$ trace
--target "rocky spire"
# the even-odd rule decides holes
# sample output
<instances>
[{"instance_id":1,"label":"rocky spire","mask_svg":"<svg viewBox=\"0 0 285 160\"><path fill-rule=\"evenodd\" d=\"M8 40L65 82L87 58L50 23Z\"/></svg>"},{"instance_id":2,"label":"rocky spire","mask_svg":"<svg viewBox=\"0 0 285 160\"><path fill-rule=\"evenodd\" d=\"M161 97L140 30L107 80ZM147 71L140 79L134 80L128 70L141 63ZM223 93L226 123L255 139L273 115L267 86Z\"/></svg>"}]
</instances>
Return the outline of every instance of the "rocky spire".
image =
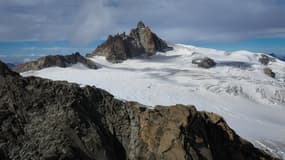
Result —
<instances>
[{"instance_id":1,"label":"rocky spire","mask_svg":"<svg viewBox=\"0 0 285 160\"><path fill-rule=\"evenodd\" d=\"M143 21L139 21L137 25L137 27L138 29L145 28L145 23L144 25Z\"/></svg>"},{"instance_id":2,"label":"rocky spire","mask_svg":"<svg viewBox=\"0 0 285 160\"><path fill-rule=\"evenodd\" d=\"M112 37L113 36L109 36L109 37L102 45L98 46L92 54L86 55L89 57L95 56L97 55L101 56L105 56L107 60L111 62L116 63L120 62L129 58L140 56L142 55L151 56L155 54L159 51L160 52L164 52L168 50L171 50L172 48L168 46L166 42L159 38L156 34L152 32L150 28L146 26L145 25L142 21L138 21L137 28L131 30L129 35L121 34L116 35Z\"/></svg>"}]
</instances>

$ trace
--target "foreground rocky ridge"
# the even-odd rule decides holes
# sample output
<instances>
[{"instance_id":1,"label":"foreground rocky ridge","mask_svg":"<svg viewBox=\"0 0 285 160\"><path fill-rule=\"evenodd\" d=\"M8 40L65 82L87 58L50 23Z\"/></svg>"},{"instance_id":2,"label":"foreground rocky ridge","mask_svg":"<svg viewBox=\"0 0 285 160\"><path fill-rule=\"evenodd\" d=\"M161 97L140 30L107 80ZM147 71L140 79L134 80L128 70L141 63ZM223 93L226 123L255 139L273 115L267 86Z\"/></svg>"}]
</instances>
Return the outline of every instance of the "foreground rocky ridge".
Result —
<instances>
[{"instance_id":1,"label":"foreground rocky ridge","mask_svg":"<svg viewBox=\"0 0 285 160\"><path fill-rule=\"evenodd\" d=\"M166 107L164 106L158 106L154 109L148 109L143 105L133 102L124 102L116 99L110 94L103 90L89 86L81 88L76 84L72 84L65 82L53 81L32 77L25 78L21 77L16 73L11 71L2 63L0 63L0 124L1 128L0 133L0 159L6 160L11 159L82 159L86 160L101 159L218 159L275 159L262 151L255 148L252 144L236 135L234 131L227 125L223 118L213 113L203 112L199 112L192 106L179 105Z\"/></svg>"},{"instance_id":2,"label":"foreground rocky ridge","mask_svg":"<svg viewBox=\"0 0 285 160\"><path fill-rule=\"evenodd\" d=\"M73 54L64 56L62 55L51 55L42 57L35 61L28 62L23 64L20 64L14 67L13 70L19 73L22 72L24 72L32 70L39 70L45 68L58 66L56 67L68 67L77 63L80 63L91 69L96 69L97 67L94 62L82 56L81 56L78 52Z\"/></svg>"},{"instance_id":3,"label":"foreground rocky ridge","mask_svg":"<svg viewBox=\"0 0 285 160\"><path fill-rule=\"evenodd\" d=\"M106 41L101 45L97 47L93 53L87 55L87 57L100 56L105 56L107 60L113 63L117 63L127 59L135 57L144 55L149 56L154 55L157 51L164 52L173 48L170 47L161 39L154 33L153 33L149 27L145 26L143 22L140 21L137 25L137 28L131 30L130 34L128 36L124 33L113 36L110 35Z\"/></svg>"}]
</instances>

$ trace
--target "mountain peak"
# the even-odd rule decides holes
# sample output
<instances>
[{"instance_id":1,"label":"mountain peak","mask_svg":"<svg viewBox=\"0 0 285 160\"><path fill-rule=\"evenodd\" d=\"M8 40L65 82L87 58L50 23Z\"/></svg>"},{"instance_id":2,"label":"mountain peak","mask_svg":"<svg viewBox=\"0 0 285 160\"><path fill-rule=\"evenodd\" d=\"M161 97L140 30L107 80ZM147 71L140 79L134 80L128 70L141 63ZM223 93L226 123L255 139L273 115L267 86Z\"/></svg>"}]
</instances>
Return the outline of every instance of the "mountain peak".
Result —
<instances>
[{"instance_id":1,"label":"mountain peak","mask_svg":"<svg viewBox=\"0 0 285 160\"><path fill-rule=\"evenodd\" d=\"M143 21L140 21L137 23L137 27L138 29L145 28L145 25Z\"/></svg>"},{"instance_id":2,"label":"mountain peak","mask_svg":"<svg viewBox=\"0 0 285 160\"><path fill-rule=\"evenodd\" d=\"M107 60L113 63L117 63L127 59L144 55L149 56L156 54L156 52L164 52L172 49L172 48L168 46L166 42L160 38L154 33L152 32L150 28L145 26L145 25L142 21L138 21L137 28L131 30L129 35L124 34L118 34L114 36L109 36L107 40L102 44L95 49L92 54L87 55L88 57L97 56L95 55L101 56L105 56Z\"/></svg>"}]
</instances>

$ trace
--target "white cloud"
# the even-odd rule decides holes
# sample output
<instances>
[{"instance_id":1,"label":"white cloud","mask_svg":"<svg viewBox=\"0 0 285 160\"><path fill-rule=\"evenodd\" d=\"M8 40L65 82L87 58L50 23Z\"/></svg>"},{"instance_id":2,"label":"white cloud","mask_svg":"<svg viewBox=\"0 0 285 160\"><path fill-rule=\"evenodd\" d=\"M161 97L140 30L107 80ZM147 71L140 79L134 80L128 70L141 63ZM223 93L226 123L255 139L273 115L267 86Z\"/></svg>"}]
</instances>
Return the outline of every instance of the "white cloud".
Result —
<instances>
[{"instance_id":1,"label":"white cloud","mask_svg":"<svg viewBox=\"0 0 285 160\"><path fill-rule=\"evenodd\" d=\"M99 39L106 35L106 34L111 26L112 22L111 8L108 7L104 5L104 0L84 0L84 4L80 6L78 15L76 17L73 24L71 32L71 41L76 43L83 44L87 43L95 39Z\"/></svg>"},{"instance_id":2,"label":"white cloud","mask_svg":"<svg viewBox=\"0 0 285 160\"><path fill-rule=\"evenodd\" d=\"M137 23L141 19L163 38L170 41L188 41L234 41L242 39L264 37L285 37L285 3L281 0L187 0L161 0L157 1L149 0L64 0L59 1L51 0L29 0L25 1L13 0L4 0L0 2L0 19L1 23L0 32L0 41L15 40L62 40L66 39L78 44L85 44L94 40L107 38L108 34L113 34L117 32L127 31Z\"/></svg>"}]
</instances>

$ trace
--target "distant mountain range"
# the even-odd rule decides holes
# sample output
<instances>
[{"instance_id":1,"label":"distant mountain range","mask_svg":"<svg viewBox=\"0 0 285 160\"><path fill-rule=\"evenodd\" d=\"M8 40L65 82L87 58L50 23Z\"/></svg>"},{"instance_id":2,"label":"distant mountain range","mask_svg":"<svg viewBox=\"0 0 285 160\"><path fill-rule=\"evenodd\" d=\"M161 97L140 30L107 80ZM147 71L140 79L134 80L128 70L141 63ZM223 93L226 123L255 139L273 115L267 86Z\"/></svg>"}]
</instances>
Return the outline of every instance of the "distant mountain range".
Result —
<instances>
[{"instance_id":1,"label":"distant mountain range","mask_svg":"<svg viewBox=\"0 0 285 160\"><path fill-rule=\"evenodd\" d=\"M12 63L7 63L6 65L10 68L14 68L16 65Z\"/></svg>"}]
</instances>

